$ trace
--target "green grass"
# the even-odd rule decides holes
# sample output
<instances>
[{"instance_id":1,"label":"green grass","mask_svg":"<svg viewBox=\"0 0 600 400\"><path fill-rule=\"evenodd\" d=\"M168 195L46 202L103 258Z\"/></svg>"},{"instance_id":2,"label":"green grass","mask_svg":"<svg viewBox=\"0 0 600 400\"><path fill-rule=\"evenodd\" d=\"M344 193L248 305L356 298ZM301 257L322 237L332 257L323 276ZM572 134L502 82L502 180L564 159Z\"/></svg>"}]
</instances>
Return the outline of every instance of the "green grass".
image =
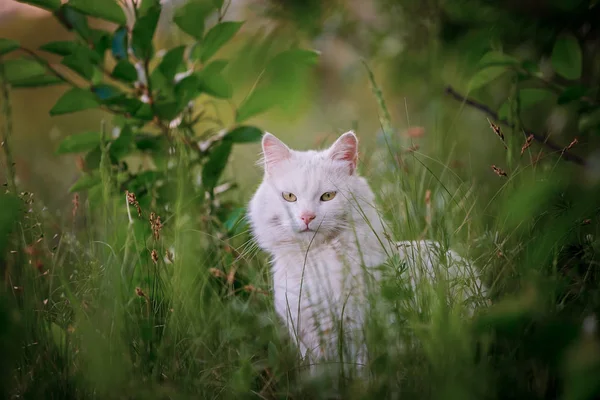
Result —
<instances>
[{"instance_id":1,"label":"green grass","mask_svg":"<svg viewBox=\"0 0 600 400\"><path fill-rule=\"evenodd\" d=\"M569 169L554 157L538 165L518 164L505 179L487 171L456 172L450 165L458 149L439 149L436 153L409 152L392 130L381 93L375 90L387 141L362 151L361 170L371 183L394 240L433 239L475 261L489 289L489 296L472 299L483 307L471 318L464 315L461 304L447 304L442 288L424 283L415 293L406 290L400 260L391 260L397 271L374 292L371 301L394 314L395 323L375 312L366 328L371 356L369 366L372 377L368 382L344 381L337 386L325 376L309 379L302 374L303 364L272 307L267 257L254 246L244 221L227 230L211 212L211 204L200 202L192 182L183 146L172 157L177 166L168 179L174 184L169 211L155 209L150 199L140 199L141 218L134 207L126 204L125 192L114 194L114 177L104 167L101 199L80 197L75 216L57 217L23 194L20 203L33 210L18 221L6 259L7 278L0 302L0 321L2 394L7 398L147 398L151 399L224 398L414 398L421 399L544 398L587 399L599 391L600 342L582 330L583 319L599 311L598 268L598 225L597 191L584 189L570 181ZM429 126L432 137L447 141L439 127L449 118L445 114ZM237 206L243 206L251 194L252 187L229 196ZM163 217L158 237L153 234L149 219L151 211Z\"/></svg>"}]
</instances>

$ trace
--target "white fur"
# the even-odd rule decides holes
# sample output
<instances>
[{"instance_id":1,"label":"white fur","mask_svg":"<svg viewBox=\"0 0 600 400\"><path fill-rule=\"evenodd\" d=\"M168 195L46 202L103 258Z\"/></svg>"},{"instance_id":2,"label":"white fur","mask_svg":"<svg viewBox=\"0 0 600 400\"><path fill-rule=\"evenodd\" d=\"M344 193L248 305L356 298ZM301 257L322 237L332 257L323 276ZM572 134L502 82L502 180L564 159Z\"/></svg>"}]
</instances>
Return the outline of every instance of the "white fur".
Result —
<instances>
[{"instance_id":1,"label":"white fur","mask_svg":"<svg viewBox=\"0 0 600 400\"><path fill-rule=\"evenodd\" d=\"M366 180L355 173L358 141L353 132L343 134L329 149L321 151L296 151L289 148L273 135L267 133L263 138L263 161L265 169L264 179L250 202L248 215L255 238L260 247L271 255L275 306L276 312L284 320L292 338L298 342L302 356L309 356L312 361L328 358L338 359L338 331L342 320L344 337L354 334L361 341L369 276L380 278L376 268L384 263L393 251L412 266L409 271L414 289L419 277L424 276L415 266L422 260L426 272L436 273L440 246L434 242L405 242L390 244L385 238L384 225L375 207L375 197ZM360 363L365 361L364 345L350 345L352 361ZM304 212L312 212L317 216L308 226L312 231L300 232L305 226L299 215ZM320 201L322 193L336 191L336 196L330 201ZM282 197L283 192L293 193L298 199L294 202L288 202ZM450 261L465 261L453 252L447 252ZM461 275L462 268L450 268L450 276Z\"/></svg>"}]
</instances>

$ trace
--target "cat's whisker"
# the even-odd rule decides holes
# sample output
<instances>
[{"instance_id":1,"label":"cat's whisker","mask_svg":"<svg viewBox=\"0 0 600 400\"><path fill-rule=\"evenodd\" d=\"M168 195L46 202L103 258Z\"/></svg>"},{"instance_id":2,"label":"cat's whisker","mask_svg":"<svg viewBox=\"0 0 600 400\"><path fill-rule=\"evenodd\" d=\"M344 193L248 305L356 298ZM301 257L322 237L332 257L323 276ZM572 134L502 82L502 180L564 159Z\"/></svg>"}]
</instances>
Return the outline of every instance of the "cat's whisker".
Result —
<instances>
[{"instance_id":1,"label":"cat's whisker","mask_svg":"<svg viewBox=\"0 0 600 400\"><path fill-rule=\"evenodd\" d=\"M264 135L262 143L263 151L260 163L266 168L263 181L255 193L248 207L248 215L254 242L242 245L243 255L262 249L270 254L275 309L288 328L291 338L298 338L301 355L316 360L339 357L337 340L332 337L339 321L344 320L345 329L361 331L370 288L364 273L365 268L379 281L382 275L377 268L387 263L393 255L407 262L421 275L436 278L441 258L457 263L454 267L448 265L444 275L462 273L459 265L464 261L454 252L442 250L438 243L425 241L403 242L401 248L392 242L376 204L375 197L366 180L357 174L358 139L350 132L341 136L328 150L303 152L292 150L271 134ZM357 337L344 345L354 350L355 362L367 359L363 338L360 332ZM477 277L469 276L469 282L479 282ZM316 354L309 354L308 349L317 349Z\"/></svg>"}]
</instances>

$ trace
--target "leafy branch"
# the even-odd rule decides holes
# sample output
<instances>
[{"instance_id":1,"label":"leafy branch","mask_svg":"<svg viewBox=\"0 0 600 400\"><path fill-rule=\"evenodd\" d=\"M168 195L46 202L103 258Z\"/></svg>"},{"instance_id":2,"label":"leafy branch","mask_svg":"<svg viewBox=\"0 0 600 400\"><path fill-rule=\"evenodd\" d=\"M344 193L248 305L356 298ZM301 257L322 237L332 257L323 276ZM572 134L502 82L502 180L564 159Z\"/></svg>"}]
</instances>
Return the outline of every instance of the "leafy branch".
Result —
<instances>
[{"instance_id":1,"label":"leafy branch","mask_svg":"<svg viewBox=\"0 0 600 400\"><path fill-rule=\"evenodd\" d=\"M198 99L204 97L232 104L234 89L226 78L227 60L214 57L239 31L244 22L223 21L230 1L188 2L175 11L174 21L178 28L192 39L192 44L176 46L159 52L154 45L154 38L162 8L158 0L126 2L119 0L106 0L100 5L94 0L72 0L64 4L57 0L19 0L52 12L65 28L74 34L72 40L45 43L39 50L61 57L61 68L52 65L36 51L22 47L16 40L0 39L0 56L20 50L27 57L2 60L7 84L14 88L23 88L65 84L70 87L50 110L50 115L61 115L92 109L99 109L113 114L112 126L116 137L102 138L101 132L83 132L66 137L58 146L57 154L82 154L82 176L71 188L72 192L88 191L91 196L101 185L100 160L105 147L116 181L115 192L131 191L142 201L147 193L153 195L152 201L168 201L160 193L168 190L163 179L171 168L167 162L173 149L192 152L189 166L201 168L201 183L191 182L189 186L199 191L197 198L204 199L205 192L212 198L234 145L259 141L262 134L261 129L243 124L246 120L279 104L289 90L286 79L278 71L306 71L316 63L316 52L294 49L286 50L269 59L255 86L237 108L234 104L235 124L224 129L209 128L197 133L196 126L201 122L208 122L221 128L225 126L218 116L211 115ZM131 171L126 160L127 156L150 157L157 168ZM113 31L92 28L88 21L89 16L117 24ZM214 14L218 23L206 30L206 21ZM133 21L127 22L124 7L134 7L127 12L133 15ZM174 141L180 141L184 146L175 146ZM71 73L62 73L63 66ZM114 65L111 71L107 65Z\"/></svg>"},{"instance_id":2,"label":"leafy branch","mask_svg":"<svg viewBox=\"0 0 600 400\"><path fill-rule=\"evenodd\" d=\"M464 96L450 86L447 86L444 92L453 98L482 112L494 121L502 124L510 128L515 128L515 124L504 118L500 118L498 114L486 105ZM535 141L560 154L565 160L570 161L582 166L586 164L584 159L568 150L568 146L561 146L555 143L546 135L540 134L524 128L525 135L527 136L531 135Z\"/></svg>"},{"instance_id":3,"label":"leafy branch","mask_svg":"<svg viewBox=\"0 0 600 400\"><path fill-rule=\"evenodd\" d=\"M583 53L587 48L582 47L574 34L563 32L556 37L549 62L554 72L549 75L540 71L539 63L529 60L522 60L498 51L489 51L479 61L477 71L471 79L468 87L469 91L477 91L504 76L510 78L510 92L506 101L495 111L486 105L469 98L449 86L445 90L446 94L457 100L477 109L486 114L489 118L514 130L522 130L528 139L527 148L533 140L559 154L564 159L579 165L586 165L585 159L571 152L571 147L582 139L586 141L586 135L600 134L600 105L594 97L598 93L598 89L585 84L583 74ZM568 109L578 120L578 132L571 137L571 143L567 146L560 146L547 135L523 128L522 116L535 106L543 106L546 112L551 112L550 107L568 105L576 105Z\"/></svg>"}]
</instances>

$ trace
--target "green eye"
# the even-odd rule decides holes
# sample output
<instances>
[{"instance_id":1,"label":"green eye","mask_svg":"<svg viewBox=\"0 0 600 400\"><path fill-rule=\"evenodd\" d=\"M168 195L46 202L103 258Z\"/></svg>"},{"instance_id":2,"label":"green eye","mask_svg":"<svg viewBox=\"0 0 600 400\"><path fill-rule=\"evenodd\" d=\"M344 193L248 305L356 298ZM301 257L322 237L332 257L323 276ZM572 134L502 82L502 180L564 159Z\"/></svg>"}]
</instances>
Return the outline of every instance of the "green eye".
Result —
<instances>
[{"instance_id":1,"label":"green eye","mask_svg":"<svg viewBox=\"0 0 600 400\"><path fill-rule=\"evenodd\" d=\"M290 202L294 202L298 199L297 198L293 193L288 192L284 192L283 191L282 196L286 201Z\"/></svg>"},{"instance_id":2,"label":"green eye","mask_svg":"<svg viewBox=\"0 0 600 400\"><path fill-rule=\"evenodd\" d=\"M320 198L321 201L329 201L333 199L336 195L336 192L325 192Z\"/></svg>"}]
</instances>

